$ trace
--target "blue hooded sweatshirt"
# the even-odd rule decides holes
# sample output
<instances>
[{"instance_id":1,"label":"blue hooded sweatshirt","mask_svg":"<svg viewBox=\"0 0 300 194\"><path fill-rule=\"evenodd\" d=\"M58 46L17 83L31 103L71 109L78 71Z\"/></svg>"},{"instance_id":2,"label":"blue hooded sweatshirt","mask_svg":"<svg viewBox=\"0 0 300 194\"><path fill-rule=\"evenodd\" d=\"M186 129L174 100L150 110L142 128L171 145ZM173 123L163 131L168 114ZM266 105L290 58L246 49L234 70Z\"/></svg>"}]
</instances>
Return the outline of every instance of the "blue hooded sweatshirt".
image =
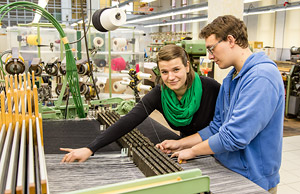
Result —
<instances>
[{"instance_id":1,"label":"blue hooded sweatshirt","mask_svg":"<svg viewBox=\"0 0 300 194\"><path fill-rule=\"evenodd\" d=\"M279 171L281 163L284 110L284 102L285 96L283 82L279 71L275 63L268 58L263 52L255 53L248 57L241 70L236 77L232 80L235 69L232 70L223 81L217 100L214 117L209 126L198 132L202 138L204 142L207 138L210 147L215 154L215 158L228 168L244 176L257 184L266 190L274 187L280 182Z\"/></svg>"}]
</instances>

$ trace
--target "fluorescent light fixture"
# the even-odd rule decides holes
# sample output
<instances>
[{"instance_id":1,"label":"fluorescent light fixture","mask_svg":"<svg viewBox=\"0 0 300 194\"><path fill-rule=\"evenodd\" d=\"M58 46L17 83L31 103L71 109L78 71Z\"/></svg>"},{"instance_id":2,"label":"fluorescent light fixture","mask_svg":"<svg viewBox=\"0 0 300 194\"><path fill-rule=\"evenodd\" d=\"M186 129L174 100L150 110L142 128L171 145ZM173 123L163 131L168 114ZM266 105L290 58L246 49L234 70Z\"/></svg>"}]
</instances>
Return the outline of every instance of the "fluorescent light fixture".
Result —
<instances>
[{"instance_id":1,"label":"fluorescent light fixture","mask_svg":"<svg viewBox=\"0 0 300 194\"><path fill-rule=\"evenodd\" d=\"M247 11L245 9L244 13L244 16L253 15L268 13L273 13L281 11L285 11L292 10L300 9L300 2L295 2L287 5L286 7L281 4L278 4L274 6L269 6L261 7Z\"/></svg>"},{"instance_id":2,"label":"fluorescent light fixture","mask_svg":"<svg viewBox=\"0 0 300 194\"><path fill-rule=\"evenodd\" d=\"M263 11L259 11L249 12L247 14L245 11L243 15L246 16L251 15L255 15L267 13L275 13L275 11L273 10L267 10Z\"/></svg>"},{"instance_id":3,"label":"fluorescent light fixture","mask_svg":"<svg viewBox=\"0 0 300 194\"><path fill-rule=\"evenodd\" d=\"M143 26L146 28L152 27L163 26L171 25L176 24L192 23L197 22L206 21L209 19L206 16L204 17L202 17L198 18L200 17L186 19L182 20L183 19L175 21L171 21L163 23L150 24Z\"/></svg>"},{"instance_id":4,"label":"fluorescent light fixture","mask_svg":"<svg viewBox=\"0 0 300 194\"><path fill-rule=\"evenodd\" d=\"M262 0L244 0L244 3L250 3L260 1Z\"/></svg>"},{"instance_id":5,"label":"fluorescent light fixture","mask_svg":"<svg viewBox=\"0 0 300 194\"><path fill-rule=\"evenodd\" d=\"M141 0L140 2L146 3L150 3L155 1L157 0Z\"/></svg>"},{"instance_id":6,"label":"fluorescent light fixture","mask_svg":"<svg viewBox=\"0 0 300 194\"><path fill-rule=\"evenodd\" d=\"M207 10L207 7L201 7L203 8L198 8L185 10L176 12L165 13L165 14L153 16L151 17L152 16L145 18L137 19L130 21L126 22L129 24L130 23L134 23L144 21L156 19L167 17L183 14L186 14L199 11Z\"/></svg>"},{"instance_id":7,"label":"fluorescent light fixture","mask_svg":"<svg viewBox=\"0 0 300 194\"><path fill-rule=\"evenodd\" d=\"M274 9L276 11L284 11L291 10L300 9L300 6L295 6L293 7L286 7L282 8Z\"/></svg>"},{"instance_id":8,"label":"fluorescent light fixture","mask_svg":"<svg viewBox=\"0 0 300 194\"><path fill-rule=\"evenodd\" d=\"M47 5L49 0L39 0L38 3L38 5L42 7L43 8L45 8ZM41 17L41 15L37 13L36 12L33 20L32 23L38 23Z\"/></svg>"},{"instance_id":9,"label":"fluorescent light fixture","mask_svg":"<svg viewBox=\"0 0 300 194\"><path fill-rule=\"evenodd\" d=\"M207 3L196 4L178 8L173 9L156 13L150 15L140 16L127 20L127 24L132 23L136 23L144 21L156 19L173 16L182 14L186 14L200 11L207 10L208 8L208 3L206 2Z\"/></svg>"},{"instance_id":10,"label":"fluorescent light fixture","mask_svg":"<svg viewBox=\"0 0 300 194\"><path fill-rule=\"evenodd\" d=\"M300 2L289 3L286 7L283 7L283 5L279 4L272 6L267 6L255 8L250 10L246 9L245 8L243 16L262 14L270 13L274 13L277 11L282 11L300 9ZM205 21L207 20L207 16L201 16L203 17L188 18L176 20L172 20L165 22L153 23L144 25L144 27L151 27L164 26L176 24L189 23ZM191 9L190 7L189 9L185 10L179 10L172 12L174 10L170 10L158 15L158 14L149 17L145 17L145 20L143 16L141 19L132 19L128 22L126 23L132 23L141 21L162 18L158 16L168 17L164 15L166 15L170 16L180 14L182 14L187 11ZM200 9L204 9L206 5L202 6L200 7L202 8L197 7ZM151 19L146 19L146 18L150 18ZM165 13L168 12L170 13Z\"/></svg>"}]
</instances>

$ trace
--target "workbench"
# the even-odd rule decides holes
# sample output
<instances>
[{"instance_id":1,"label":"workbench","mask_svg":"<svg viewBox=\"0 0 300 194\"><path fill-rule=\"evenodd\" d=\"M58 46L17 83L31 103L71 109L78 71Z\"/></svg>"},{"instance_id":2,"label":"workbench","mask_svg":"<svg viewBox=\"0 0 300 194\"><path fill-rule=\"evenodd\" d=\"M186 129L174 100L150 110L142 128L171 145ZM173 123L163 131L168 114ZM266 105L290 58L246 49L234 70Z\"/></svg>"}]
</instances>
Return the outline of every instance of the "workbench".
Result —
<instances>
[{"instance_id":1,"label":"workbench","mask_svg":"<svg viewBox=\"0 0 300 194\"><path fill-rule=\"evenodd\" d=\"M114 142L96 152L94 156L90 157L85 163L60 164L60 161L63 157L63 152L59 151L59 147L66 147L77 148L86 146L89 142L93 140L97 134L101 133L99 121L86 119L84 120L46 121L43 122L45 150L50 193L58 193L71 191L115 183L138 179L145 177L139 169L135 167L130 158L121 154L121 147ZM269 193L251 181L240 175L228 169L221 164L213 157L209 156L203 156L190 160L185 164L181 164L182 168L186 170L196 168L200 168L203 175L208 175L210 178L210 186L212 194L235 194L239 193L248 194L252 193L259 194ZM155 144L166 139L179 139L180 137L149 117L141 124L137 128ZM154 131L156 130L158 137Z\"/></svg>"}]
</instances>

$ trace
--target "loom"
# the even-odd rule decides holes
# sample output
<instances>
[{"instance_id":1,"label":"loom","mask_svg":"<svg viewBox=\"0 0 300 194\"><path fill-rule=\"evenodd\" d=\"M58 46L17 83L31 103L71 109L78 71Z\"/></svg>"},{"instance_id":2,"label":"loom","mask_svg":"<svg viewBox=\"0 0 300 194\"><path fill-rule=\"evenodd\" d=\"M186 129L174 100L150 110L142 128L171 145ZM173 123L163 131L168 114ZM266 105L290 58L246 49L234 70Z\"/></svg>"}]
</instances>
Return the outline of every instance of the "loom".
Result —
<instances>
[{"instance_id":1,"label":"loom","mask_svg":"<svg viewBox=\"0 0 300 194\"><path fill-rule=\"evenodd\" d=\"M0 193L26 193L28 190L28 193L48 193L47 182L47 175L43 144L42 119L38 109L38 104L37 87L33 85L33 92L31 89L31 82L30 75L28 72L28 78L25 73L23 76L19 75L19 84L18 81L18 77L16 76L5 77L6 89L6 97L3 90L1 94L1 116L0 122L1 126L0 141L0 152L1 156L0 167L1 171L0 172ZM31 104L33 100L35 104Z\"/></svg>"},{"instance_id":2,"label":"loom","mask_svg":"<svg viewBox=\"0 0 300 194\"><path fill-rule=\"evenodd\" d=\"M59 164L63 154L59 151L59 147L83 147L93 140L97 134L103 133L101 125L109 125L119 119L118 115L110 111L101 111L97 113L98 121L92 119L47 121L43 121L43 133L39 133L41 128L41 118L38 114L36 102L33 109L31 103L31 92L28 88L26 93L21 91L21 96L22 114L19 118L25 118L20 139L25 139L25 133L29 139L29 143L25 144L28 150L28 161L19 162L27 167L25 172L18 167L17 173L22 171L28 177L36 176L35 180L28 178L23 187L14 187L10 189L23 190L27 189L31 192L38 191L37 193L59 193L63 192L84 193L120 191L120 189L134 189L136 193L145 193L170 191L180 193L208 192L210 190L214 193L240 193L241 189L245 193L268 193L242 176L231 171L222 166L212 156L199 157L184 164L179 165L155 148L153 145L166 139L178 139L178 136L155 121L149 118L136 128L141 132L135 130L119 139L119 143L128 148L128 155L120 154L121 147L117 143L113 143L99 150L101 154L97 153L84 163ZM19 135L12 135L14 125L18 109L13 113L13 107L18 107L17 97L13 105L10 99L11 93L8 89L6 100L2 93L1 107L5 107L5 100L7 104L7 110L1 111L1 124L12 123L6 130L1 130L1 133L5 133L8 141L12 142ZM14 144L4 143L4 147L10 147L10 153L2 152L1 163L6 162L5 171L9 171L8 165L15 160L12 156L16 154ZM25 88L30 84L30 79L17 83L17 76L6 78L6 85L16 86ZM5 188L8 192L10 187L7 181L3 184L3 180L11 180L8 178L1 178L1 188ZM32 174L32 163L39 164ZM34 87L34 102L37 98L36 86ZM46 162L47 171L41 170ZM22 175L15 174L15 179L19 179ZM24 132L24 127L28 127L28 134ZM20 147L19 153L24 152L24 148ZM19 145L24 145L25 140L20 141ZM3 123L3 118L12 118L11 120L7 119ZM123 190L119 193L125 193L129 190ZM25 76L19 75L20 81ZM19 161L24 157L19 154ZM154 133L153 128L157 131L158 136ZM7 172L1 171L3 177ZM198 170L194 168L200 168L202 172ZM19 93L15 92L13 96ZM0 150L8 150L3 148Z\"/></svg>"},{"instance_id":3,"label":"loom","mask_svg":"<svg viewBox=\"0 0 300 194\"><path fill-rule=\"evenodd\" d=\"M44 131L45 149L49 186L51 193L71 192L72 193L96 193L101 190L107 192L121 188L115 188L116 184L125 188L143 186L148 187L153 178L172 174L183 173L187 171L192 174L184 176L188 178L194 173L198 174L196 179L203 177L201 181L205 180L205 174L210 178L209 189L213 194L229 194L250 193L266 194L269 193L244 177L228 169L223 166L211 156L201 156L189 161L185 164L177 164L175 159L171 159L167 156L155 156L160 162L162 157L163 165L167 162L174 164L185 170L178 170L171 173L164 174L158 171L160 164L157 166L155 160L150 156L143 155L140 159L133 159L136 157L133 150L138 148L141 142L150 145L147 139L148 138L154 145L166 139L179 139L180 137L154 120L148 118L137 127L138 131L135 130L131 133L110 144L102 148L92 156L85 163L59 164L64 155L59 150L60 147L71 147L75 148L84 147L94 139L96 135L104 132L106 124L118 119L112 111L108 110L101 110L93 116L98 118L98 120L91 119L77 120L44 121L43 125ZM123 146L129 148L127 154L122 151L122 139L129 140L131 136L137 137L135 142L136 146L131 148L125 145ZM185 183L179 187L175 186L183 182L173 183L172 188L177 188L179 193L190 193L188 187L196 187ZM204 182L196 184L207 189L208 184ZM160 186L157 191L160 193L168 193ZM147 175L151 176L146 178L150 182L141 183ZM146 151L146 153L153 153L155 148L150 146L152 151ZM147 167L144 163L149 163L155 166ZM201 169L202 173L200 174L195 169ZM158 175L152 176L156 170ZM133 182L138 183L132 187ZM151 191L149 187L145 190ZM112 120L110 115L114 115ZM152 169L150 174L148 169ZM142 140L139 134L143 136ZM157 181L162 183L165 181ZM140 194L140 191L135 192Z\"/></svg>"}]
</instances>

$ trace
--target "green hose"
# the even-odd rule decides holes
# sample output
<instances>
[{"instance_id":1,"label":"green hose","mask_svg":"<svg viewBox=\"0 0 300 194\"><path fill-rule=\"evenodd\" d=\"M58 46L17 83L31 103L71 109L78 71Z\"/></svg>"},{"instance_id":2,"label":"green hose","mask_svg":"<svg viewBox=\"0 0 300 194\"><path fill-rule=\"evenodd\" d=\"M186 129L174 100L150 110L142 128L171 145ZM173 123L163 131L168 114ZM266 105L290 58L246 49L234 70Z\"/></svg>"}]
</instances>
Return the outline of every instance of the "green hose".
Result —
<instances>
[{"instance_id":1,"label":"green hose","mask_svg":"<svg viewBox=\"0 0 300 194\"><path fill-rule=\"evenodd\" d=\"M24 7L40 14L44 17L49 20L58 31L64 43L66 56L66 70L67 74L66 74L70 89L77 111L78 115L81 119L85 117L83 103L80 94L78 76L75 60L71 49L67 39L65 33L62 28L58 21L46 10L38 5L34 3L28 2L22 1L24 2L16 2L4 5L0 7L0 13L5 12L2 16L1 15L0 22L1 22L3 18L10 10L19 8L20 6L24 6Z\"/></svg>"}]
</instances>

